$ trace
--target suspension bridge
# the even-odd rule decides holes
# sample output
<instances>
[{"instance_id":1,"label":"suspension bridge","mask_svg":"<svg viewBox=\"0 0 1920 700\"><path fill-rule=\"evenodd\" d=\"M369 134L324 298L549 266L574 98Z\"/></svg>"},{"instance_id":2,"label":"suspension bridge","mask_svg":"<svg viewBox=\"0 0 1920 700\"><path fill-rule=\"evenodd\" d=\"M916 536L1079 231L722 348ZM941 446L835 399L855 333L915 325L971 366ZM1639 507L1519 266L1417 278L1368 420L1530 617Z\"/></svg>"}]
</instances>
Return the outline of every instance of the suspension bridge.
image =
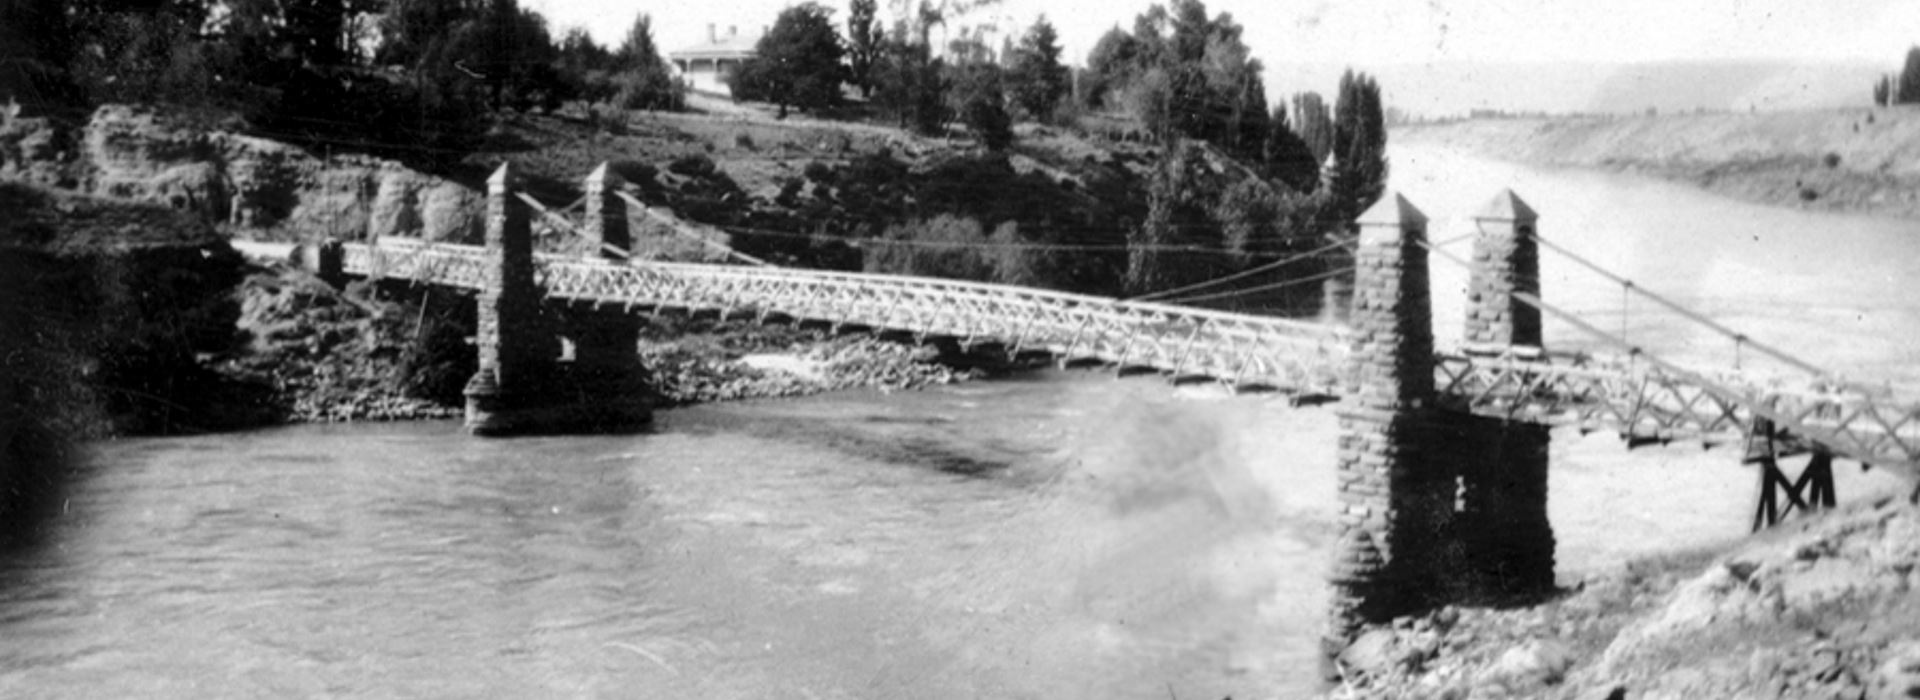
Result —
<instances>
[{"instance_id":1,"label":"suspension bridge","mask_svg":"<svg viewBox=\"0 0 1920 700\"><path fill-rule=\"evenodd\" d=\"M642 314L708 312L771 321L807 321L1048 353L1063 361L1089 361L1294 394L1341 396L1340 523L1329 640L1458 588L1462 570L1478 583L1516 591L1551 589L1553 540L1545 509L1547 428L1563 425L1616 432L1631 445L1682 440L1746 445L1741 455L1761 464L1764 487L1755 525L1770 524L1791 510L1832 504L1831 463L1836 458L1913 474L1920 465L1920 410L1914 403L1836 380L1832 374L1641 289L1649 298L1792 368L1798 376L1690 368L1653 355L1544 300L1539 283L1540 250L1574 256L1538 234L1536 213L1512 192L1502 192L1476 216L1473 255L1462 258L1428 242L1424 213L1392 193L1354 222L1351 322L1321 323L967 281L775 267L703 239L743 264L672 263L630 259L629 212L663 216L624 192L604 165L586 179L585 217L577 222L518 191L509 166L489 179L486 243L479 246L395 238L302 247L236 243L249 256L302 258L325 278L374 277L477 291L479 370L468 386L468 425L475 433L496 434L627 424L646 420L634 343ZM1458 348L1434 346L1428 267L1432 258L1469 269L1466 336ZM1570 354L1550 351L1540 333L1546 315L1579 329L1613 352ZM536 218L586 239L589 255L534 253L530 222ZM1779 458L1811 454L1800 480L1786 479Z\"/></svg>"}]
</instances>

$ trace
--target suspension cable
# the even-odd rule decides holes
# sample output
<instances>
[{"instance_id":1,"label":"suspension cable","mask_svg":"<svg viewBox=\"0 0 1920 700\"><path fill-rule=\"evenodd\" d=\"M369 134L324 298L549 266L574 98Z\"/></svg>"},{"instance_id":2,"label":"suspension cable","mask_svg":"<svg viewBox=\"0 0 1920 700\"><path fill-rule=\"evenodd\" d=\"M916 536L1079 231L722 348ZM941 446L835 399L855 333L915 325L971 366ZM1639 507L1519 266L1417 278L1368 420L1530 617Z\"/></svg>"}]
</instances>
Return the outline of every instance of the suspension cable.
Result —
<instances>
[{"instance_id":1,"label":"suspension cable","mask_svg":"<svg viewBox=\"0 0 1920 700\"><path fill-rule=\"evenodd\" d=\"M1177 303L1181 304L1246 295L1259 292L1268 291L1319 281L1354 271L1356 267L1348 266L1306 277L1287 280L1259 286L1180 298L1160 300L1160 303Z\"/></svg>"},{"instance_id":2,"label":"suspension cable","mask_svg":"<svg viewBox=\"0 0 1920 700\"><path fill-rule=\"evenodd\" d=\"M687 225L677 217L656 210L637 198L625 192L616 192L617 196L626 201L629 206L635 207L648 216L662 222L669 231L681 236L691 238L726 255L755 266L766 267L774 267L770 263L762 259L743 253L721 242L683 229Z\"/></svg>"},{"instance_id":3,"label":"suspension cable","mask_svg":"<svg viewBox=\"0 0 1920 700\"><path fill-rule=\"evenodd\" d=\"M1751 346L1754 350L1816 376L1824 377L1830 374L1816 365L1754 340L1744 334L1716 322L1675 302L1636 285L1632 281L1614 274L1536 234L1534 238L1539 243L1602 276L1623 285L1623 296L1631 290L1689 319L1705 326L1727 337ZM1623 336L1625 322L1623 306Z\"/></svg>"},{"instance_id":4,"label":"suspension cable","mask_svg":"<svg viewBox=\"0 0 1920 700\"><path fill-rule=\"evenodd\" d=\"M1322 247L1273 262L1265 264L1236 273L1172 289L1145 294L1125 299L1127 301L1151 301L1211 287L1265 272L1308 259L1319 254L1351 244L1351 240L1344 239L1334 241Z\"/></svg>"}]
</instances>

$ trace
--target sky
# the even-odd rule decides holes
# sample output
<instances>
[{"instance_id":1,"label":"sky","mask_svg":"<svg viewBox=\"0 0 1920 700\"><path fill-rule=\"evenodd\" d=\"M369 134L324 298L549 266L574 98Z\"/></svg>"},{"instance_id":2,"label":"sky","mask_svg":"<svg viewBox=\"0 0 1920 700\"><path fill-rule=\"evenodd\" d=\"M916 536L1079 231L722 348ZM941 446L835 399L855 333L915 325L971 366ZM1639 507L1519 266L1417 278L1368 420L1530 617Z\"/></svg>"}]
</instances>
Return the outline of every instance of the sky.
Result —
<instances>
[{"instance_id":1,"label":"sky","mask_svg":"<svg viewBox=\"0 0 1920 700\"><path fill-rule=\"evenodd\" d=\"M1369 67L1480 63L1617 63L1769 59L1802 62L1874 64L1895 70L1908 47L1920 42L1920 0L1209 0L1206 4L1210 14L1229 13L1245 28L1245 41L1273 75L1306 85L1282 86L1287 93L1307 89L1331 91L1341 66ZM651 14L659 47L665 52L703 40L709 23L757 33L793 0L713 0L668 2L624 0L521 0L522 5L539 10L557 27L583 26L603 43L618 44L638 12ZM1024 28L1043 12L1060 32L1067 57L1079 64L1102 33L1117 25L1126 29L1151 0L1005 0L973 15L973 22L994 21L1010 29ZM845 22L846 0L829 0L837 22ZM893 0L880 0L882 20L888 21Z\"/></svg>"}]
</instances>

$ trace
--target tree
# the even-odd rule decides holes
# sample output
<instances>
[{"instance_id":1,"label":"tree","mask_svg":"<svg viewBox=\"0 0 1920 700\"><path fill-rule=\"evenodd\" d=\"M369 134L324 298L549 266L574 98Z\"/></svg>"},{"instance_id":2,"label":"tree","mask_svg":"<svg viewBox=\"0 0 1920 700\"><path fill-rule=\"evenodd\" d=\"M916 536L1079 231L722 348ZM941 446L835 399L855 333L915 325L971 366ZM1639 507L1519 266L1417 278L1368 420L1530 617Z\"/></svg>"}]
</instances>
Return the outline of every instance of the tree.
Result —
<instances>
[{"instance_id":1,"label":"tree","mask_svg":"<svg viewBox=\"0 0 1920 700\"><path fill-rule=\"evenodd\" d=\"M1388 171L1385 148L1387 139L1378 86L1370 76L1348 70L1342 77L1334 127L1334 152L1337 156L1336 166L1329 178L1329 193L1333 200L1332 215L1342 222L1349 221L1377 201L1384 192Z\"/></svg>"},{"instance_id":2,"label":"tree","mask_svg":"<svg viewBox=\"0 0 1920 700\"><path fill-rule=\"evenodd\" d=\"M769 32L757 43L755 56L742 63L741 72L750 75L747 99L762 99L778 104L780 118L785 118L790 107L811 110L837 106L841 98L841 84L846 81L847 71L842 62L844 52L830 19L831 10L812 1L784 9Z\"/></svg>"},{"instance_id":3,"label":"tree","mask_svg":"<svg viewBox=\"0 0 1920 700\"><path fill-rule=\"evenodd\" d=\"M902 128L910 128L922 134L938 133L945 119L944 101L947 88L944 61L932 58L927 45L911 41L912 33L904 22L896 26L892 36L883 42L881 55L874 72L875 91L874 102L882 112L893 116Z\"/></svg>"},{"instance_id":4,"label":"tree","mask_svg":"<svg viewBox=\"0 0 1920 700\"><path fill-rule=\"evenodd\" d=\"M874 64L879 58L883 37L876 19L876 0L850 0L847 41L847 52L850 82L861 89L863 97L872 98Z\"/></svg>"},{"instance_id":5,"label":"tree","mask_svg":"<svg viewBox=\"0 0 1920 700\"><path fill-rule=\"evenodd\" d=\"M1205 174L1209 168L1199 147L1188 141L1177 141L1166 149L1148 179L1148 210L1143 224L1129 235L1129 257L1124 280L1126 294L1137 295L1160 291L1218 277L1228 273L1228 260L1222 256L1200 251L1218 251L1225 247L1224 234L1210 211L1215 196Z\"/></svg>"},{"instance_id":6,"label":"tree","mask_svg":"<svg viewBox=\"0 0 1920 700\"><path fill-rule=\"evenodd\" d=\"M1298 120L1296 132L1308 147L1313 157L1316 170L1333 151L1333 138L1334 134L1332 116L1322 97L1316 92L1297 93L1293 98L1294 108L1293 114Z\"/></svg>"},{"instance_id":7,"label":"tree","mask_svg":"<svg viewBox=\"0 0 1920 700\"><path fill-rule=\"evenodd\" d=\"M1278 180L1294 191L1301 193L1311 193L1317 186L1319 179L1319 162L1305 140L1295 132L1290 124L1285 103L1275 106L1265 157L1268 176Z\"/></svg>"},{"instance_id":8,"label":"tree","mask_svg":"<svg viewBox=\"0 0 1920 700\"><path fill-rule=\"evenodd\" d=\"M1082 91L1085 106L1090 109L1112 108L1120 105L1111 95L1132 79L1140 49L1138 42L1129 34L1116 26L1111 29L1100 38L1088 55L1086 70L1082 80Z\"/></svg>"},{"instance_id":9,"label":"tree","mask_svg":"<svg viewBox=\"0 0 1920 700\"><path fill-rule=\"evenodd\" d=\"M1089 56L1089 106L1125 106L1152 132L1163 139L1177 137L1206 140L1236 156L1255 161L1264 152L1270 118L1262 79L1263 65L1252 57L1243 40L1243 28L1226 12L1210 18L1201 0L1173 0L1171 6L1156 4L1136 17L1131 36L1113 30L1103 37Z\"/></svg>"},{"instance_id":10,"label":"tree","mask_svg":"<svg viewBox=\"0 0 1920 700\"><path fill-rule=\"evenodd\" d=\"M994 151L1003 150L1012 143L1011 118L1005 107L1006 95L999 66L989 62L977 62L955 67L952 82L953 87L949 96L953 103L952 108L983 145Z\"/></svg>"},{"instance_id":11,"label":"tree","mask_svg":"<svg viewBox=\"0 0 1920 700\"><path fill-rule=\"evenodd\" d=\"M590 103L599 103L611 100L617 95L618 86L612 73L614 58L612 52L598 44L583 28L576 27L568 30L561 39L557 48L557 64L563 79L569 82L578 96Z\"/></svg>"},{"instance_id":12,"label":"tree","mask_svg":"<svg viewBox=\"0 0 1920 700\"><path fill-rule=\"evenodd\" d=\"M1892 106L1891 84L1891 80L1889 76L1882 75L1873 88L1873 101L1876 106Z\"/></svg>"},{"instance_id":13,"label":"tree","mask_svg":"<svg viewBox=\"0 0 1920 700\"><path fill-rule=\"evenodd\" d=\"M1197 101L1204 111L1207 120L1195 126L1202 135L1236 157L1249 162L1259 162L1263 156L1270 129L1270 121L1262 76L1263 67L1241 40L1241 28L1232 22L1231 17L1223 14L1212 26L1199 66L1205 85Z\"/></svg>"},{"instance_id":14,"label":"tree","mask_svg":"<svg viewBox=\"0 0 1920 700\"><path fill-rule=\"evenodd\" d=\"M78 47L73 26L63 0L0 0L0 98L16 102L32 112L65 110L82 102L70 71Z\"/></svg>"},{"instance_id":15,"label":"tree","mask_svg":"<svg viewBox=\"0 0 1920 700\"><path fill-rule=\"evenodd\" d=\"M1007 78L1013 102L1033 120L1045 120L1051 117L1056 107L1069 88L1067 70L1059 62L1061 50L1055 28L1042 16L1029 28L1013 51Z\"/></svg>"},{"instance_id":16,"label":"tree","mask_svg":"<svg viewBox=\"0 0 1920 700\"><path fill-rule=\"evenodd\" d=\"M1906 56L1904 67L1897 82L1893 87L1893 104L1903 104L1920 103L1920 46L1911 48Z\"/></svg>"},{"instance_id":17,"label":"tree","mask_svg":"<svg viewBox=\"0 0 1920 700\"><path fill-rule=\"evenodd\" d=\"M615 73L612 79L613 99L616 105L624 109L677 110L684 106L684 87L675 79L665 60L660 56L651 29L651 17L642 12L637 16L624 42L614 53L611 60Z\"/></svg>"}]
</instances>

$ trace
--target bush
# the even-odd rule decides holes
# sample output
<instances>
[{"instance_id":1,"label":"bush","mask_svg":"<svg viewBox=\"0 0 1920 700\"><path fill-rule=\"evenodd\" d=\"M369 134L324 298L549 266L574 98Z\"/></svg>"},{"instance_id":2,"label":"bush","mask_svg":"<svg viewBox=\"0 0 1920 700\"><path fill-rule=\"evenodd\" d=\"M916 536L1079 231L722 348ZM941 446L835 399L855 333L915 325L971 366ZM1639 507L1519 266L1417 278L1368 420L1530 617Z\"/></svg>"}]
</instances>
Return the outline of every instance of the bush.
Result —
<instances>
[{"instance_id":1,"label":"bush","mask_svg":"<svg viewBox=\"0 0 1920 700\"><path fill-rule=\"evenodd\" d=\"M692 154L674 160L667 166L670 172L687 177L704 178L711 176L717 171L717 167L711 158L702 154Z\"/></svg>"},{"instance_id":2,"label":"bush","mask_svg":"<svg viewBox=\"0 0 1920 700\"><path fill-rule=\"evenodd\" d=\"M831 184L835 180L833 168L819 161L811 161L803 168L803 174L806 179L814 182Z\"/></svg>"},{"instance_id":3,"label":"bush","mask_svg":"<svg viewBox=\"0 0 1920 700\"><path fill-rule=\"evenodd\" d=\"M931 219L889 226L881 237L868 248L866 271L980 281L993 280L996 269L995 261L989 252L988 239L979 221L973 218L942 214Z\"/></svg>"},{"instance_id":4,"label":"bush","mask_svg":"<svg viewBox=\"0 0 1920 700\"><path fill-rule=\"evenodd\" d=\"M685 86L674 80L662 67L643 67L615 76L617 91L613 101L616 105L626 109L677 111L683 109L685 104Z\"/></svg>"},{"instance_id":5,"label":"bush","mask_svg":"<svg viewBox=\"0 0 1920 700\"><path fill-rule=\"evenodd\" d=\"M1838 153L1830 152L1823 157L1823 164L1830 169L1837 168L1843 160Z\"/></svg>"},{"instance_id":6,"label":"bush","mask_svg":"<svg viewBox=\"0 0 1920 700\"><path fill-rule=\"evenodd\" d=\"M623 159L609 162L609 171L618 176L625 182L639 184L652 183L658 173L658 169L650 164L639 161Z\"/></svg>"}]
</instances>

